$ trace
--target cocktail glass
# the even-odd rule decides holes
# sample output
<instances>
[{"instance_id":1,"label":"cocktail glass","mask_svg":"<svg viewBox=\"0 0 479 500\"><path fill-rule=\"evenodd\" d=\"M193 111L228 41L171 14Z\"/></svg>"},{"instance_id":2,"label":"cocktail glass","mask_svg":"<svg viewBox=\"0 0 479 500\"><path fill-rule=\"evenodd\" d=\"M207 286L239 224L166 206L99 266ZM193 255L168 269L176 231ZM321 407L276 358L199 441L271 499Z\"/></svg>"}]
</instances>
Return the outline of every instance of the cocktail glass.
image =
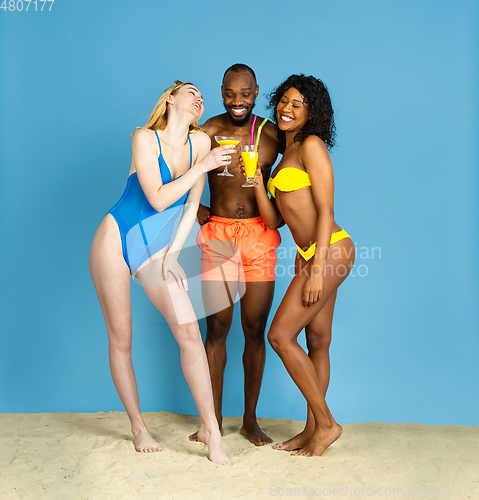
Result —
<instances>
[{"instance_id":1,"label":"cocktail glass","mask_svg":"<svg viewBox=\"0 0 479 500\"><path fill-rule=\"evenodd\" d=\"M255 177L258 161L258 146L252 145L245 145L242 149L241 155L245 168L246 183L241 186L244 187L255 187L259 184L255 181Z\"/></svg>"},{"instance_id":2,"label":"cocktail glass","mask_svg":"<svg viewBox=\"0 0 479 500\"><path fill-rule=\"evenodd\" d=\"M215 139L220 146L228 145L232 145L236 146L240 142L239 139L232 137L219 136L215 136ZM224 171L217 174L217 175L222 176L233 176L233 175L229 173L227 166L226 164L224 170Z\"/></svg>"}]
</instances>

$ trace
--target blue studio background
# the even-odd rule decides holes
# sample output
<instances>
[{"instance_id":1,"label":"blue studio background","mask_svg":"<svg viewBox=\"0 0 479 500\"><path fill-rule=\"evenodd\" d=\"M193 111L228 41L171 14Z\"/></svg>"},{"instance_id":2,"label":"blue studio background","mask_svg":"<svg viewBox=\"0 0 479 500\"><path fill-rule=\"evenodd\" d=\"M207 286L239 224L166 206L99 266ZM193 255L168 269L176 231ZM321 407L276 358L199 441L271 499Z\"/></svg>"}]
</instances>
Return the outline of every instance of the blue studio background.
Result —
<instances>
[{"instance_id":1,"label":"blue studio background","mask_svg":"<svg viewBox=\"0 0 479 500\"><path fill-rule=\"evenodd\" d=\"M0 83L1 239L2 285L1 290L0 412L88 412L124 410L110 378L106 329L88 269L89 248L98 224L123 193L130 165L130 132L145 123L161 92L177 79L194 81L205 97L204 120L223 111L219 87L224 70L233 63L244 62L255 69L261 89L255 112L265 117L265 95L292 73L301 72L322 78L329 88L336 113L337 145L332 154L336 183L336 221L350 233L357 247L356 269L339 291L333 332L331 383L326 400L340 423L368 421L477 425L478 339L477 294L478 188L477 177L479 4L472 0L374 0L333 2L313 0L261 2L246 0L232 7L223 2L186 0L180 3L147 0L106 2L57 0L42 12L0 10ZM196 414L196 408L181 372L178 348L168 327L139 286L132 284L133 352L142 410ZM304 420L306 404L275 353L268 347L264 379L257 416ZM243 415L242 333L237 310L229 338L223 413L228 416ZM278 278L271 319L290 281L286 275ZM281 229L284 247L293 246L287 227ZM286 267L292 262L288 257L279 261Z\"/></svg>"}]
</instances>

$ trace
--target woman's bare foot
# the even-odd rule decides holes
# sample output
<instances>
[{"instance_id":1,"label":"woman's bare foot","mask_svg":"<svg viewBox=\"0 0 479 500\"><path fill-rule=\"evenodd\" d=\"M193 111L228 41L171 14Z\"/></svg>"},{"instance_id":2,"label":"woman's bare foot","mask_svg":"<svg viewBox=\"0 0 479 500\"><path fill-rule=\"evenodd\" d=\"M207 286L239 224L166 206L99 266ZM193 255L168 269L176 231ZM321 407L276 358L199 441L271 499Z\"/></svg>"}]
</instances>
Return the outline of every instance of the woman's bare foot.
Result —
<instances>
[{"instance_id":1,"label":"woman's bare foot","mask_svg":"<svg viewBox=\"0 0 479 500\"><path fill-rule=\"evenodd\" d=\"M291 451L303 448L311 438L314 432L314 428L310 430L306 428L303 431L292 438L284 442L280 443L276 443L271 447L275 450L286 451Z\"/></svg>"},{"instance_id":2,"label":"woman's bare foot","mask_svg":"<svg viewBox=\"0 0 479 500\"><path fill-rule=\"evenodd\" d=\"M137 452L148 453L157 452L162 451L163 448L160 445L150 434L146 427L140 429L135 431L132 430L134 437L135 448Z\"/></svg>"},{"instance_id":3,"label":"woman's bare foot","mask_svg":"<svg viewBox=\"0 0 479 500\"><path fill-rule=\"evenodd\" d=\"M325 449L329 447L333 443L342 435L342 428L338 423L333 423L332 427L325 427L315 430L312 436L306 445L298 451L297 451L292 455L301 456L321 456Z\"/></svg>"},{"instance_id":4,"label":"woman's bare foot","mask_svg":"<svg viewBox=\"0 0 479 500\"><path fill-rule=\"evenodd\" d=\"M243 425L240 430L240 433L248 439L252 443L257 446L261 446L272 443L272 439L265 434L261 429L258 424L256 420L249 423L243 420Z\"/></svg>"},{"instance_id":5,"label":"woman's bare foot","mask_svg":"<svg viewBox=\"0 0 479 500\"><path fill-rule=\"evenodd\" d=\"M206 444L204 441L203 442L199 436L198 437L199 431L197 431L189 436L189 440L193 442L199 442L205 444ZM224 431L221 427L220 429L220 433L222 437L224 435Z\"/></svg>"},{"instance_id":6,"label":"woman's bare foot","mask_svg":"<svg viewBox=\"0 0 479 500\"><path fill-rule=\"evenodd\" d=\"M208 429L205 425L201 425L200 430L196 434L196 441L201 442L207 445L209 449L209 460L214 463L222 465L226 465L231 466L232 462L228 458L226 454L223 449L221 439L221 433L217 430L212 431Z\"/></svg>"}]
</instances>

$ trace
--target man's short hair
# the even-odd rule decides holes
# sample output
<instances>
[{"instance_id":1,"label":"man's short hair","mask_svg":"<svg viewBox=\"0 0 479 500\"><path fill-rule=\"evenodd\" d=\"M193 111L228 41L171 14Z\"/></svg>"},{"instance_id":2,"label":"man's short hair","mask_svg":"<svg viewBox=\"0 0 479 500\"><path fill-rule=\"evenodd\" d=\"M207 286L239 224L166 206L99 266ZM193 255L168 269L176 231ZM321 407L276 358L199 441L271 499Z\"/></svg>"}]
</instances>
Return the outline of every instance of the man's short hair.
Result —
<instances>
[{"instance_id":1,"label":"man's short hair","mask_svg":"<svg viewBox=\"0 0 479 500\"><path fill-rule=\"evenodd\" d=\"M248 71L253 77L256 85L257 81L256 80L256 76L253 70L253 69L246 65L241 63L236 63L228 68L225 72L223 78L223 83L226 76L229 72L235 72Z\"/></svg>"}]
</instances>

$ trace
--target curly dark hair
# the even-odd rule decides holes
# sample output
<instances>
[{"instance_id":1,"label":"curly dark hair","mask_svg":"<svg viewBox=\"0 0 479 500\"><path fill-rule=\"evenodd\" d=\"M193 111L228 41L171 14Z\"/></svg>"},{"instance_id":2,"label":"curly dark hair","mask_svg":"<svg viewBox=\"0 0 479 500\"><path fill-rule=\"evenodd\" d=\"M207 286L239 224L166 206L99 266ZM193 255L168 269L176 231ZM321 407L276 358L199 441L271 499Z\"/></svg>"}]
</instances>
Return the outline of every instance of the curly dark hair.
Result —
<instances>
[{"instance_id":1,"label":"curly dark hair","mask_svg":"<svg viewBox=\"0 0 479 500\"><path fill-rule=\"evenodd\" d=\"M315 135L322 139L329 151L335 145L336 129L334 122L334 113L328 91L326 87L322 81L312 76L298 75L294 74L289 77L268 95L269 103L266 108L272 108L272 121L277 125L277 116L276 109L284 93L290 88L295 88L303 95L308 111L309 119L294 138L295 142L303 143L306 138L311 135ZM284 152L286 144L285 132L278 129L279 148L280 152Z\"/></svg>"}]
</instances>

